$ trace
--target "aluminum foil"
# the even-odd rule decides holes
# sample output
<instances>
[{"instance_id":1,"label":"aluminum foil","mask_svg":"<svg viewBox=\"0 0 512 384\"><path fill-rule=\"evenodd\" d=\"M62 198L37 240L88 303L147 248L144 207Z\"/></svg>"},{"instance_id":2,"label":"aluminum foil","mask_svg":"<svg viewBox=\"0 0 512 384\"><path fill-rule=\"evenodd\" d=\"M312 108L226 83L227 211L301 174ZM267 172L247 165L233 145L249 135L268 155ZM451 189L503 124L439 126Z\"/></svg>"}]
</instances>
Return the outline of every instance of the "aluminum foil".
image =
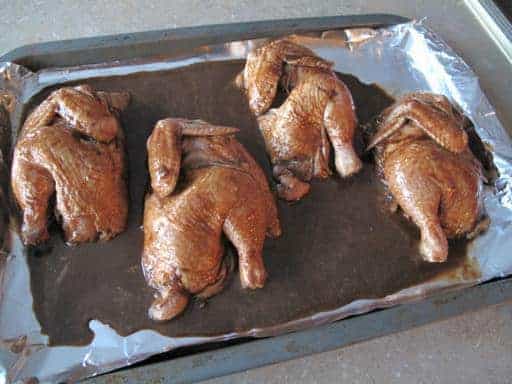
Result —
<instances>
[{"instance_id":1,"label":"aluminum foil","mask_svg":"<svg viewBox=\"0 0 512 384\"><path fill-rule=\"evenodd\" d=\"M472 121L478 134L491 150L499 175L494 186L485 190L485 206L492 223L489 230L470 244L469 253L481 272L480 276L469 275L460 270L378 299L358 300L344 306L272 328L252 329L242 333L234 332L215 337L189 337L177 338L165 337L151 330L140 330L126 337L119 336L115 330L97 320L92 320L89 325L95 337L89 345L81 347L50 347L33 310L27 259L16 231L10 230L7 236L8 252L0 264L0 383L24 382L34 377L43 382L72 381L129 365L153 355L179 347L247 336L262 337L318 325L375 309L419 299L435 292L477 284L498 277L503 277L512 273L512 258L509 251L512 245L512 143L479 85L478 79L466 63L448 46L420 22L412 22L382 29L351 29L343 31L327 31L322 34L293 36L298 42L311 48L319 55L334 62L336 71L352 74L367 83L377 83L393 96L397 97L408 92L422 90L444 94L458 104ZM156 60L133 60L129 62L112 62L99 65L44 70L34 73L12 63L0 63L0 101L9 114L13 139L19 129L22 106L34 95L46 87L71 81L107 76L114 76L179 68L198 62L243 59L261 40L234 42L197 49L184 56Z\"/></svg>"}]
</instances>

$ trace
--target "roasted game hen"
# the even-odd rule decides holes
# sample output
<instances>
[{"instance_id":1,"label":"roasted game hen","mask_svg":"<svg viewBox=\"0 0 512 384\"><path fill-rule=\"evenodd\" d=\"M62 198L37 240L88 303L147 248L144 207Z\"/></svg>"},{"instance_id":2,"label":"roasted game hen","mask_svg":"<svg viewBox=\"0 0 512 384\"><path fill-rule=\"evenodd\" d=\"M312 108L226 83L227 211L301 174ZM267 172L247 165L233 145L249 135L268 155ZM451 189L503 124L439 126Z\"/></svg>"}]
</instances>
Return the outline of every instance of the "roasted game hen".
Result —
<instances>
[{"instance_id":1,"label":"roasted game hen","mask_svg":"<svg viewBox=\"0 0 512 384\"><path fill-rule=\"evenodd\" d=\"M23 212L22 236L25 244L36 244L48 239L48 211L51 198L55 194L55 215L62 224L66 241L71 244L92 241L98 238L104 240L110 239L125 229L128 207L126 184L124 176L124 142L123 133L116 114L127 106L130 96L126 93L116 93L94 92L90 86L82 86L62 88L54 92L31 113L26 120L15 148L12 167L11 182L15 198Z\"/></svg>"},{"instance_id":2,"label":"roasted game hen","mask_svg":"<svg viewBox=\"0 0 512 384\"><path fill-rule=\"evenodd\" d=\"M466 235L473 236L484 229L488 220L483 220L482 190L484 177L481 163L475 158L468 145L468 136L463 127L463 115L452 106L446 97L427 93L414 93L406 96L384 111L378 131L370 142L368 149L376 147L376 157L378 166L392 196L404 212L419 228L421 232L420 251L426 261L435 262L444 262L448 255L448 239Z\"/></svg>"},{"instance_id":3,"label":"roasted game hen","mask_svg":"<svg viewBox=\"0 0 512 384\"><path fill-rule=\"evenodd\" d=\"M289 201L298 200L308 193L310 187L308 183L313 177L326 178L332 173L329 165L331 144L334 149L336 171L344 178L359 171L362 164L353 147L353 139L357 124L357 119L351 93L342 81L338 79L332 70L332 64L318 57L310 50L289 40L276 40L256 49L248 55L244 70L237 79L237 84L246 90L250 108L258 116L258 124L264 138L273 167L273 173L278 182L278 192L280 197ZM280 107L268 110L275 97L279 82L289 94L286 100Z\"/></svg>"},{"instance_id":4,"label":"roasted game hen","mask_svg":"<svg viewBox=\"0 0 512 384\"><path fill-rule=\"evenodd\" d=\"M254 160L233 135L238 129L211 125L200 120L166 119L158 122L147 143L149 168L152 190L146 197L144 216L144 246L142 265L146 281L159 293L149 310L149 316L155 320L168 320L180 314L185 308L191 295L206 299L222 289L230 268L230 262L224 256L224 248L221 238L223 232L238 251L241 285L253 289L263 287L266 277L262 256L262 250L266 234L275 237L281 233L275 202L262 171Z\"/></svg>"}]
</instances>

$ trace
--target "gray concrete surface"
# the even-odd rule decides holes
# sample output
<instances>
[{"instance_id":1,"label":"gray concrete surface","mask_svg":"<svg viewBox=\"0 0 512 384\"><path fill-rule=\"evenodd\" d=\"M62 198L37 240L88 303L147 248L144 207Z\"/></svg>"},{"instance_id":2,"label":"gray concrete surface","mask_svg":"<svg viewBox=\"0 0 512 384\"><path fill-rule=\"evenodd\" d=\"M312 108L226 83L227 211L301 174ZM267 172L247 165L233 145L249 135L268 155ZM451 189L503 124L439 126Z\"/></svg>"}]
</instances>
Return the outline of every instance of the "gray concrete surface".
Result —
<instances>
[{"instance_id":1,"label":"gray concrete surface","mask_svg":"<svg viewBox=\"0 0 512 384\"><path fill-rule=\"evenodd\" d=\"M277 1L273 0L213 0L155 0L151 1L129 0L113 0L106 2L98 0L78 1L52 0L26 0L22 1L0 0L0 53L28 43L97 35L207 24L269 19L322 16L341 14L374 13L392 13L423 20L454 48L476 71L487 75L482 80L482 86L503 121L512 126L512 109L500 98L500 94L512 90L512 69L508 63L498 59L496 49L478 34L473 33L479 28L472 14L468 11L464 0L300 0ZM446 21L446 14L451 16Z\"/></svg>"},{"instance_id":2,"label":"gray concrete surface","mask_svg":"<svg viewBox=\"0 0 512 384\"><path fill-rule=\"evenodd\" d=\"M207 383L336 383L512 383L512 301L501 306L490 308L471 314L330 352L212 380ZM244 0L240 1L158 0L148 2L132 0L106 2L97 0L75 2L59 0L43 1L34 0L20 1L0 0L0 54L24 44L53 40L126 32L215 23L277 18L376 12L397 13L397 1L329 0L320 1L292 0L284 2L268 0L252 1ZM481 84L504 122L512 122L512 110L500 100L500 93L511 90L512 76L497 76L492 73L508 74L512 71L503 62L497 61L491 46L484 58L472 49L474 44L481 44L478 36L461 36L461 30L470 33L473 27L462 9L463 0L455 0L438 3L425 0L405 2L400 6L402 15L416 18L427 17L427 23L461 54L477 73L487 73ZM447 24L435 16L446 13L448 9L462 10Z\"/></svg>"},{"instance_id":3,"label":"gray concrete surface","mask_svg":"<svg viewBox=\"0 0 512 384\"><path fill-rule=\"evenodd\" d=\"M329 352L315 355L203 382L205 384L248 384L265 383L269 384L304 383L329 384L334 383L358 383L362 384L389 383L405 384L414 383L434 384L449 383L481 384L486 383L512 383L512 303L509 303L444 321Z\"/></svg>"}]
</instances>

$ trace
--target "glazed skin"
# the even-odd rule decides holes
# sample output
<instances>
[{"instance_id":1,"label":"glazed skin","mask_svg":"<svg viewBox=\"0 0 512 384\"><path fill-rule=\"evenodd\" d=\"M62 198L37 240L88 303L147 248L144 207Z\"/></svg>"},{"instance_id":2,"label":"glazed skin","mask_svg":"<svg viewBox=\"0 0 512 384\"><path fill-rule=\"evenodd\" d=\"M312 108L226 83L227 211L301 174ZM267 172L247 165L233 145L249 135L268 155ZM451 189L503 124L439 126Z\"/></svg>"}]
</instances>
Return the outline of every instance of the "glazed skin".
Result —
<instances>
[{"instance_id":1,"label":"glazed skin","mask_svg":"<svg viewBox=\"0 0 512 384\"><path fill-rule=\"evenodd\" d=\"M471 236L484 229L482 196L483 180L482 166L472 153L468 145L468 137L463 127L463 116L453 108L449 101L443 96L424 93L415 93L406 96L398 101L383 113L380 127L369 145L369 149L376 147L376 156L378 165L391 194L403 211L419 228L421 232L420 251L426 261L433 262L444 262L448 255L448 238Z\"/></svg>"},{"instance_id":2,"label":"glazed skin","mask_svg":"<svg viewBox=\"0 0 512 384\"><path fill-rule=\"evenodd\" d=\"M96 92L86 85L62 88L54 92L31 113L26 120L15 147L12 166L11 181L14 196L23 213L22 237L25 244L38 244L48 239L49 202L52 197L56 197L55 214L61 223L66 241L72 245L97 239L107 240L125 230L128 208L126 184L124 177L124 138L116 114L126 107L129 101L129 95L125 93L114 93Z\"/></svg>"},{"instance_id":3,"label":"glazed skin","mask_svg":"<svg viewBox=\"0 0 512 384\"><path fill-rule=\"evenodd\" d=\"M350 92L343 82L338 79L331 69L332 64L318 57L310 50L287 40L277 40L264 45L249 54L244 70L237 80L239 85L246 90L250 108L258 116L258 123L266 144L266 148L273 165L273 173L278 182L278 192L280 197L288 201L298 200L308 193L310 187L308 183L312 178L326 178L332 173L329 164L331 144L334 150L336 171L343 177L347 177L359 171L363 166L353 147L353 140L357 122L354 105ZM289 93L286 101L278 108L268 110L274 99L279 82Z\"/></svg>"},{"instance_id":4,"label":"glazed skin","mask_svg":"<svg viewBox=\"0 0 512 384\"><path fill-rule=\"evenodd\" d=\"M233 135L236 129L216 126L197 120L165 119L157 123L147 143L148 159L152 190L146 197L144 213L144 249L142 259L142 266L147 283L158 292L148 312L151 318L159 321L172 319L185 309L192 294L205 299L217 293L222 289L231 264L224 256L224 248L221 238L223 233L238 251L241 284L245 288L263 288L267 276L262 257L262 252L265 236L279 236L281 232L276 205L263 172L254 160Z\"/></svg>"}]
</instances>

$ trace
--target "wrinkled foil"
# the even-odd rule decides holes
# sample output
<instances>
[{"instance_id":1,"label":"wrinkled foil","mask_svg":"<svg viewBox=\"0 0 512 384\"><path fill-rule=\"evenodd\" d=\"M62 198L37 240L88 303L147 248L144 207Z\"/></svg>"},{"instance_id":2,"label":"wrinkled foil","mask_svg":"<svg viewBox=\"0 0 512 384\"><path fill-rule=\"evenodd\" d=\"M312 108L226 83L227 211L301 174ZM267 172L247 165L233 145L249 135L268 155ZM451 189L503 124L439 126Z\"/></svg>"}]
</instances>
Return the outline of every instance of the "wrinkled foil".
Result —
<instances>
[{"instance_id":1,"label":"wrinkled foil","mask_svg":"<svg viewBox=\"0 0 512 384\"><path fill-rule=\"evenodd\" d=\"M296 41L311 48L319 55L335 63L335 71L352 74L365 83L377 83L394 97L413 91L421 90L444 94L458 104L474 124L478 134L491 150L499 175L493 187L485 190L484 204L492 223L489 230L470 244L468 254L476 262L481 273L480 277L470 276L460 270L378 299L358 300L342 307L273 327L211 337L194 337L170 338L149 330L141 330L126 337L119 336L114 329L94 319L88 325L94 333L93 341L88 346L74 347L66 346L48 347L48 336L43 335L33 309L28 265L19 237L14 230L8 232L9 253L0 264L0 383L23 382L35 376L41 382L73 381L135 363L152 355L184 346L249 336L257 337L270 336L334 321L348 316L419 299L433 293L477 284L498 277L504 277L512 273L512 258L509 251L512 247L512 143L479 85L478 79L468 65L448 46L420 22L412 22L381 29L351 29L343 31L327 31L322 34L292 36ZM262 40L251 40L201 47L184 56L153 60L132 60L128 62L113 62L97 65L43 70L35 74L13 63L0 63L0 102L10 115L13 139L19 127L22 107L32 96L49 86L88 78L167 70L186 66L198 62L242 59Z\"/></svg>"}]
</instances>

